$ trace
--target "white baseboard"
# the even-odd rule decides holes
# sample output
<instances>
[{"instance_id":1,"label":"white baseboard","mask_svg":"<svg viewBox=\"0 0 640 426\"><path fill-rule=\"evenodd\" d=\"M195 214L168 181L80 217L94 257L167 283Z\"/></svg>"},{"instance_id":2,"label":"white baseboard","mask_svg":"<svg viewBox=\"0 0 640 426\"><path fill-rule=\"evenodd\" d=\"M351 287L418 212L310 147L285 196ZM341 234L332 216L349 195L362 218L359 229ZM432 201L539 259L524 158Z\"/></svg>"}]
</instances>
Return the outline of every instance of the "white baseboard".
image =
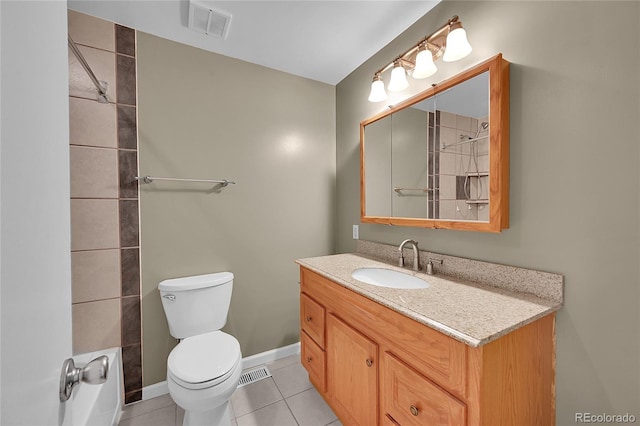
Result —
<instances>
[{"instance_id":1,"label":"white baseboard","mask_svg":"<svg viewBox=\"0 0 640 426\"><path fill-rule=\"evenodd\" d=\"M143 401L167 394L169 394L167 380L151 385L144 387L142 391L142 399Z\"/></svg>"},{"instance_id":2,"label":"white baseboard","mask_svg":"<svg viewBox=\"0 0 640 426\"><path fill-rule=\"evenodd\" d=\"M298 341L297 343L267 351L246 357L242 359L242 363L243 369L246 369L273 362L279 359L298 354L300 353L300 344Z\"/></svg>"},{"instance_id":3,"label":"white baseboard","mask_svg":"<svg viewBox=\"0 0 640 426\"><path fill-rule=\"evenodd\" d=\"M260 365L267 364L286 357L300 353L300 342L249 356L242 359L242 365L244 369L255 367ZM142 399L143 401L167 394L168 394L168 383L165 381L144 387L142 391Z\"/></svg>"}]
</instances>

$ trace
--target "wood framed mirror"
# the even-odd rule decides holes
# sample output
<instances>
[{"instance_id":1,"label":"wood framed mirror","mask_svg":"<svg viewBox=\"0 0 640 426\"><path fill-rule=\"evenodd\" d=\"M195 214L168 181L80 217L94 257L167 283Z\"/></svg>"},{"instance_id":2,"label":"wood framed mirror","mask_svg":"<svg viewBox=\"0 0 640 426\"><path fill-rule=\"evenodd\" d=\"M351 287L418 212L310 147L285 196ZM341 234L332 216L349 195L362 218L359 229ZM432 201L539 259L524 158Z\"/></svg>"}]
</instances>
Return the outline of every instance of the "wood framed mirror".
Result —
<instances>
[{"instance_id":1,"label":"wood framed mirror","mask_svg":"<svg viewBox=\"0 0 640 426\"><path fill-rule=\"evenodd\" d=\"M500 54L433 87L360 123L361 222L365 223L489 232L499 232L509 226L509 64Z\"/></svg>"}]
</instances>

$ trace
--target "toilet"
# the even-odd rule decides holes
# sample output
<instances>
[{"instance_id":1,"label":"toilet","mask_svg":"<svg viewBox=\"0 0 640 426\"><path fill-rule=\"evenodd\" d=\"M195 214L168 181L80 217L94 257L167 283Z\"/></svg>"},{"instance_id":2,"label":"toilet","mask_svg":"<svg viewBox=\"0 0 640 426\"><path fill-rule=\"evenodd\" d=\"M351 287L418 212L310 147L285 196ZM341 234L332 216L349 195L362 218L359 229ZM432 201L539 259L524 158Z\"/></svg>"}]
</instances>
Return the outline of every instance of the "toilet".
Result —
<instances>
[{"instance_id":1,"label":"toilet","mask_svg":"<svg viewBox=\"0 0 640 426\"><path fill-rule=\"evenodd\" d=\"M234 275L228 271L210 274L165 280L158 285L165 314L168 322L170 334L181 341L169 354L167 362L167 381L170 395L176 404L185 410L183 426L193 426L230 425L229 399L237 387L242 371L242 357L238 341L232 336L219 330L226 324L231 298Z\"/></svg>"}]
</instances>

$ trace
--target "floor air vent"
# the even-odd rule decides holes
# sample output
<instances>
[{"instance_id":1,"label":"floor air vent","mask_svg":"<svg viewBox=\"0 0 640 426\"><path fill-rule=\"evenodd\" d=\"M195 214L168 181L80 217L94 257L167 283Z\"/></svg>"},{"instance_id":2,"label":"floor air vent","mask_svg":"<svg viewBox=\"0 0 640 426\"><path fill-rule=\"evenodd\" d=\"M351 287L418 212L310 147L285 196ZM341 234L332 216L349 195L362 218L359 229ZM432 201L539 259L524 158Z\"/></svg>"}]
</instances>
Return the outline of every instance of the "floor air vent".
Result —
<instances>
[{"instance_id":1,"label":"floor air vent","mask_svg":"<svg viewBox=\"0 0 640 426\"><path fill-rule=\"evenodd\" d=\"M269 371L266 366L263 366L258 368L244 372L241 376L239 381L238 388L261 380L266 378L271 377L271 373Z\"/></svg>"}]
</instances>

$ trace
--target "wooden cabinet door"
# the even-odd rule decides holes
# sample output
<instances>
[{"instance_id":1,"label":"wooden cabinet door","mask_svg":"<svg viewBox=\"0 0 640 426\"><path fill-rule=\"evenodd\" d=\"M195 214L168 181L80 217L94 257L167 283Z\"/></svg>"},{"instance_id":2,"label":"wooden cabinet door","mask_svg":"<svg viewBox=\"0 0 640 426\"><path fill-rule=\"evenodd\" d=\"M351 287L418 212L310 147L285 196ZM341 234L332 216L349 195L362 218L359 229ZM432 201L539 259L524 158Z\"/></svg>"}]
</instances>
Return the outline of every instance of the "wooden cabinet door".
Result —
<instances>
[{"instance_id":1,"label":"wooden cabinet door","mask_svg":"<svg viewBox=\"0 0 640 426\"><path fill-rule=\"evenodd\" d=\"M374 426L378 424L377 420L378 358L378 345L330 313L327 318L327 343L326 347L327 365L327 380L328 396L333 408L344 425Z\"/></svg>"}]
</instances>

